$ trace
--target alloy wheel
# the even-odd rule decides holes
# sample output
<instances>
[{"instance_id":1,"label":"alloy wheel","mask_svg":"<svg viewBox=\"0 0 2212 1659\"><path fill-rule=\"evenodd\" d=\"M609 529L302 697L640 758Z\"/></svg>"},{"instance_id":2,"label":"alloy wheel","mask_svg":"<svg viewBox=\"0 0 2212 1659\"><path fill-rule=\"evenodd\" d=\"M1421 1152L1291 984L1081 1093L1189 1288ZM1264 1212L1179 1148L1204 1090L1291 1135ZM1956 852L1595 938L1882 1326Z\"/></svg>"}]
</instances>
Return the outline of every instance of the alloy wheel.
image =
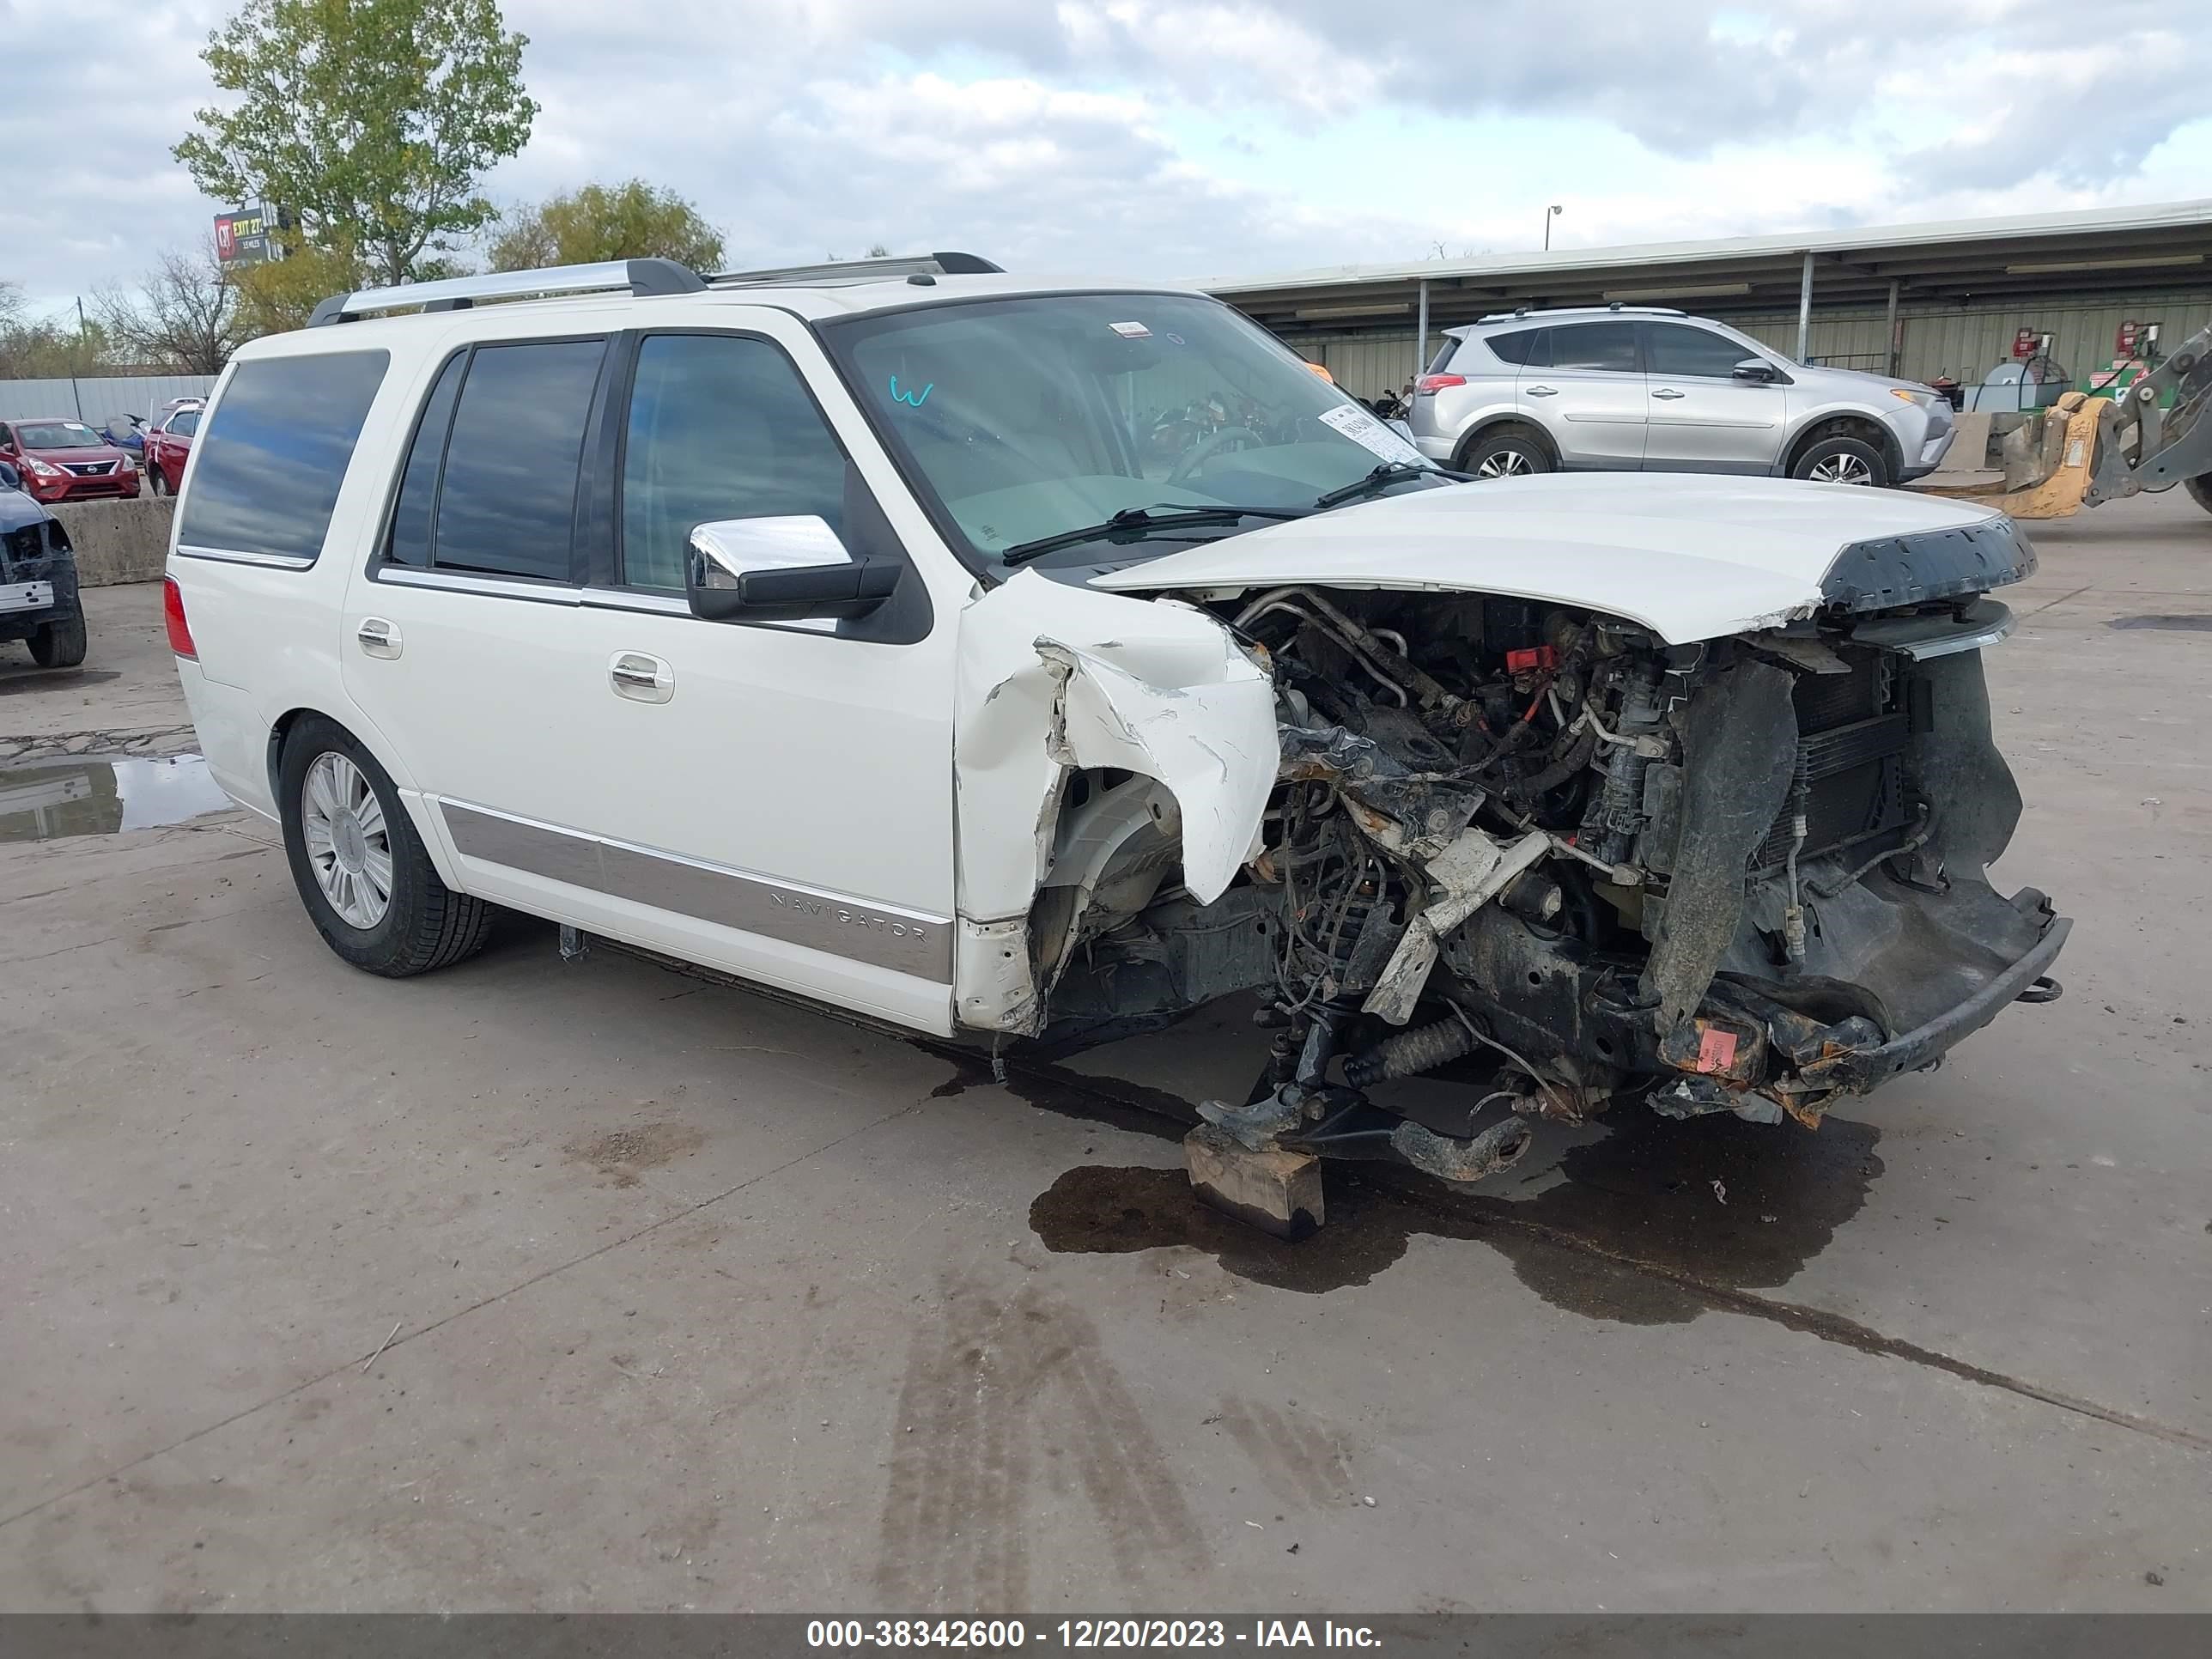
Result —
<instances>
[{"instance_id":1,"label":"alloy wheel","mask_svg":"<svg viewBox=\"0 0 2212 1659\"><path fill-rule=\"evenodd\" d=\"M1527 455L1519 450L1508 448L1497 451L1484 458L1475 468L1474 476L1479 478L1493 478L1531 475L1534 470Z\"/></svg>"},{"instance_id":2,"label":"alloy wheel","mask_svg":"<svg viewBox=\"0 0 2212 1659\"><path fill-rule=\"evenodd\" d=\"M393 867L387 825L375 792L361 769L343 754L328 750L316 757L303 778L301 806L301 831L310 865L325 899L348 925L363 931L376 927L388 910L393 882Z\"/></svg>"},{"instance_id":3,"label":"alloy wheel","mask_svg":"<svg viewBox=\"0 0 2212 1659\"><path fill-rule=\"evenodd\" d=\"M1856 485L1873 485L1874 480L1873 470L1862 457L1846 453L1828 457L1814 464L1807 475L1809 481L1825 482Z\"/></svg>"}]
</instances>

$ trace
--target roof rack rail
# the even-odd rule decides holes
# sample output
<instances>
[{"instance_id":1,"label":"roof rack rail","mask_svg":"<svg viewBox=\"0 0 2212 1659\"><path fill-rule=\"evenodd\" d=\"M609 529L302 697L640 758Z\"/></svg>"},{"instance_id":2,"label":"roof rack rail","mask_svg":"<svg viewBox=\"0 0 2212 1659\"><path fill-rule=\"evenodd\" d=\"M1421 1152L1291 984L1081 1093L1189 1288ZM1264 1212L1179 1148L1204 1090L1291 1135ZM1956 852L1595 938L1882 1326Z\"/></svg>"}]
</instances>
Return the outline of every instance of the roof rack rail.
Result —
<instances>
[{"instance_id":1,"label":"roof rack rail","mask_svg":"<svg viewBox=\"0 0 2212 1659\"><path fill-rule=\"evenodd\" d=\"M1521 306L1510 311L1489 313L1477 319L1478 325L1502 323L1527 319L1531 316L1542 317L1582 313L1633 313L1638 314L1684 317L1689 314L1680 308L1630 303L1615 301L1586 305L1547 307Z\"/></svg>"},{"instance_id":2,"label":"roof rack rail","mask_svg":"<svg viewBox=\"0 0 2212 1659\"><path fill-rule=\"evenodd\" d=\"M711 275L707 281L715 286L811 285L830 283L842 283L922 275L1000 274L1005 268L978 255L953 250L923 254L860 258L786 267L722 272Z\"/></svg>"},{"instance_id":3,"label":"roof rack rail","mask_svg":"<svg viewBox=\"0 0 2212 1659\"><path fill-rule=\"evenodd\" d=\"M413 308L433 312L471 308L478 301L628 290L637 296L702 292L708 283L697 272L671 259L649 258L482 275L330 295L316 306L307 325L311 327L359 319L362 315Z\"/></svg>"}]
</instances>

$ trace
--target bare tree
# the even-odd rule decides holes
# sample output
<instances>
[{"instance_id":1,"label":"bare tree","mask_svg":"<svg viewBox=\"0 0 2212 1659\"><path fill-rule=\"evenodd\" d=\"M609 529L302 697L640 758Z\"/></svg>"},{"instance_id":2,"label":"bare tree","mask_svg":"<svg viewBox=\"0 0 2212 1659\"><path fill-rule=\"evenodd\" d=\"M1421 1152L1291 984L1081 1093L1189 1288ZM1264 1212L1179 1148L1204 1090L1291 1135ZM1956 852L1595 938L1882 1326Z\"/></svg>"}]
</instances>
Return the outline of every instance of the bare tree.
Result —
<instances>
[{"instance_id":1,"label":"bare tree","mask_svg":"<svg viewBox=\"0 0 2212 1659\"><path fill-rule=\"evenodd\" d=\"M238 293L221 265L211 240L195 252L167 252L130 295L112 287L97 291L94 303L100 324L120 352L147 365L188 374L218 374L246 334L240 320Z\"/></svg>"}]
</instances>

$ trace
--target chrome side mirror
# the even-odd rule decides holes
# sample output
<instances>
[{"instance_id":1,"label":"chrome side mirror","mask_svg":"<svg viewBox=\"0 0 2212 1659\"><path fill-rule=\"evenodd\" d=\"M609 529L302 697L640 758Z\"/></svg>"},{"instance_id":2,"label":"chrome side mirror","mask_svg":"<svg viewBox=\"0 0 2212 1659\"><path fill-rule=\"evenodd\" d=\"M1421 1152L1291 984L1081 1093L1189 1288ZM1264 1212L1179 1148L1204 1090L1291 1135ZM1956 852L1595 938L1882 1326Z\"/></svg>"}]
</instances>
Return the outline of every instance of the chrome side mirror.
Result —
<instances>
[{"instance_id":1,"label":"chrome side mirror","mask_svg":"<svg viewBox=\"0 0 2212 1659\"><path fill-rule=\"evenodd\" d=\"M816 514L710 521L696 526L689 538L686 567L687 599L693 614L705 620L734 622L786 621L860 617L881 605L895 590L903 566L896 561L854 558L826 521Z\"/></svg>"}]
</instances>

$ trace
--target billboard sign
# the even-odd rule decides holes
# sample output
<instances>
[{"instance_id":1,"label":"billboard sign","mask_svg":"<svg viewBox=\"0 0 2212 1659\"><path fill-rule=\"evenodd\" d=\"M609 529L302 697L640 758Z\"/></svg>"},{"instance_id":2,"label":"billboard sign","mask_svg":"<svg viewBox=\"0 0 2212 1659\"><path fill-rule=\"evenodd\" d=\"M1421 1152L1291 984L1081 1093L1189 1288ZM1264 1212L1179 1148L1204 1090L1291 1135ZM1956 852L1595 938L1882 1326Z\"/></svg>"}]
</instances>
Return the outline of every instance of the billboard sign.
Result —
<instances>
[{"instance_id":1,"label":"billboard sign","mask_svg":"<svg viewBox=\"0 0 2212 1659\"><path fill-rule=\"evenodd\" d=\"M263 212L258 209L238 210L217 214L214 220L216 252L220 264L226 267L252 265L276 257Z\"/></svg>"}]
</instances>

